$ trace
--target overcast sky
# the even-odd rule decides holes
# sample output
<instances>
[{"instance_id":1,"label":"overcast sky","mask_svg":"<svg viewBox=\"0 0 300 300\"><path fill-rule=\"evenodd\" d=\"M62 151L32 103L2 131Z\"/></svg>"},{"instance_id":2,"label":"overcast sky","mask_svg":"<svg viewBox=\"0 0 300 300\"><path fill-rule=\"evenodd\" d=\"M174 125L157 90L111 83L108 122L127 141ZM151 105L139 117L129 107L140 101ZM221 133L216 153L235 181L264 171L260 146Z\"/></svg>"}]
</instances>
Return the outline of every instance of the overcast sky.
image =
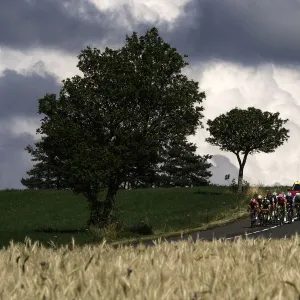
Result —
<instances>
[{"instance_id":1,"label":"overcast sky","mask_svg":"<svg viewBox=\"0 0 300 300\"><path fill-rule=\"evenodd\" d=\"M29 155L24 151L24 147L38 139L35 133L40 124L40 117L37 113L37 101L47 93L58 93L63 79L80 73L76 67L78 53L88 45L103 49L107 46L114 48L122 46L125 40L125 35L135 31L142 36L147 29L156 26L165 41L176 47L181 54L188 54L190 65L185 71L188 76L199 82L200 89L206 92L207 98L204 103L205 111L205 122L237 106L243 108L252 106L273 112L279 111L283 118L291 119L288 124L291 137L288 143L271 154L257 154L249 157L245 170L245 179L254 184L273 184L277 182L289 184L298 179L300 168L300 105L300 0L153 0L0 0L0 183L0 188L23 188L19 181L32 166ZM237 177L237 161L233 154L222 152L206 143L207 132L202 129L190 140L197 143L199 154L214 154L212 182L223 183L225 174L231 173L231 177Z\"/></svg>"}]
</instances>

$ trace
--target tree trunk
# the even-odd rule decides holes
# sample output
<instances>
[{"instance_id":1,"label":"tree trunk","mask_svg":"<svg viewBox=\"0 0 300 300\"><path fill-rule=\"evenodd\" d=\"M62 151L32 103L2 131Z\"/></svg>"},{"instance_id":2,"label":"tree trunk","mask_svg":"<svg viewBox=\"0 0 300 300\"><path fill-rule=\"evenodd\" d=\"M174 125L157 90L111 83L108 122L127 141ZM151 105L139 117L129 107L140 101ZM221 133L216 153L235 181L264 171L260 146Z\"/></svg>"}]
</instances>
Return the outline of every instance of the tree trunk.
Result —
<instances>
[{"instance_id":1,"label":"tree trunk","mask_svg":"<svg viewBox=\"0 0 300 300\"><path fill-rule=\"evenodd\" d=\"M87 195L89 206L90 214L88 222L88 226L92 226L99 227L101 219L101 215L103 210L103 202L99 201L98 198L98 194L96 193L91 194Z\"/></svg>"},{"instance_id":2,"label":"tree trunk","mask_svg":"<svg viewBox=\"0 0 300 300\"><path fill-rule=\"evenodd\" d=\"M114 182L111 182L108 187L108 189L105 201L98 201L98 193L91 193L87 196L89 204L90 213L90 217L88 222L88 226L93 226L101 228L108 226L113 220L114 212L115 208L116 196L119 185Z\"/></svg>"},{"instance_id":3,"label":"tree trunk","mask_svg":"<svg viewBox=\"0 0 300 300\"><path fill-rule=\"evenodd\" d=\"M243 187L243 172L244 166L240 166L238 177L238 193L241 194L243 190L242 191Z\"/></svg>"},{"instance_id":4,"label":"tree trunk","mask_svg":"<svg viewBox=\"0 0 300 300\"><path fill-rule=\"evenodd\" d=\"M243 191L243 176L244 168L249 152L245 152L243 159L242 161L239 155L239 153L235 153L237 157L239 163L239 167L238 182L238 189L237 191L240 195Z\"/></svg>"},{"instance_id":5,"label":"tree trunk","mask_svg":"<svg viewBox=\"0 0 300 300\"><path fill-rule=\"evenodd\" d=\"M106 226L110 224L113 220L115 209L116 200L116 196L119 186L117 183L113 182L111 182L108 187L108 189L105 202L104 203L104 207L103 212L101 218L101 224L102 226Z\"/></svg>"}]
</instances>

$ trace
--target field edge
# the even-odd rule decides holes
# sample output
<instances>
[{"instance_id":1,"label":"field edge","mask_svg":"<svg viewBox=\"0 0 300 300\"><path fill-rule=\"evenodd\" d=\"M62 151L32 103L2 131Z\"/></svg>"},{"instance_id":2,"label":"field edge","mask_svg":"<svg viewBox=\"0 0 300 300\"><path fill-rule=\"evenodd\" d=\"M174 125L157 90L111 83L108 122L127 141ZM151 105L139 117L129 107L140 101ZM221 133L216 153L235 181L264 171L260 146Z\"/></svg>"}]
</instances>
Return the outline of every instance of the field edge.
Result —
<instances>
[{"instance_id":1,"label":"field edge","mask_svg":"<svg viewBox=\"0 0 300 300\"><path fill-rule=\"evenodd\" d=\"M224 226L235 222L239 220L244 219L248 216L248 212L245 210L240 210L229 216L226 217L219 220L213 221L209 223L196 228L191 228L184 230L173 232L155 234L150 236L131 238L123 240L111 242L106 243L113 246L124 246L129 245L133 243L140 243L144 242L155 241L159 239L165 239L173 237L178 237L192 233L205 231Z\"/></svg>"}]
</instances>

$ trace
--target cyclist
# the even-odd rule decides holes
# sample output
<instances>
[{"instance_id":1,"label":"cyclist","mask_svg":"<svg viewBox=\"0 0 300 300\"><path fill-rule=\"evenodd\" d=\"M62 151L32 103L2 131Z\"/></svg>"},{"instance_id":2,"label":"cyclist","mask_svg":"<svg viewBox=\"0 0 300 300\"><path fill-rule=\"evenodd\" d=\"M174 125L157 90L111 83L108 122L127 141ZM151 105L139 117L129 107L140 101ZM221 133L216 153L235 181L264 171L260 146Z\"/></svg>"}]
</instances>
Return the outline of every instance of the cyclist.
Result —
<instances>
[{"instance_id":1,"label":"cyclist","mask_svg":"<svg viewBox=\"0 0 300 300\"><path fill-rule=\"evenodd\" d=\"M271 204L272 201L273 203L273 197L271 191L267 191L266 196L265 198L269 200Z\"/></svg>"},{"instance_id":2,"label":"cyclist","mask_svg":"<svg viewBox=\"0 0 300 300\"><path fill-rule=\"evenodd\" d=\"M267 190L266 193L266 198L273 196L272 195L271 191L269 190Z\"/></svg>"},{"instance_id":3,"label":"cyclist","mask_svg":"<svg viewBox=\"0 0 300 300\"><path fill-rule=\"evenodd\" d=\"M294 205L296 209L297 213L297 218L298 216L298 211L300 207L300 193L298 192L297 192L294 198Z\"/></svg>"},{"instance_id":4,"label":"cyclist","mask_svg":"<svg viewBox=\"0 0 300 300\"><path fill-rule=\"evenodd\" d=\"M270 219L270 210L271 206L270 201L266 196L263 200L262 198L261 207L261 209L267 211L268 216L267 217L268 222Z\"/></svg>"},{"instance_id":5,"label":"cyclist","mask_svg":"<svg viewBox=\"0 0 300 300\"><path fill-rule=\"evenodd\" d=\"M261 223L262 212L261 208L262 209L263 198L262 195L258 195L256 201L257 199L258 205L258 217Z\"/></svg>"},{"instance_id":6,"label":"cyclist","mask_svg":"<svg viewBox=\"0 0 300 300\"><path fill-rule=\"evenodd\" d=\"M267 193L266 197L270 202L270 215L273 216L274 214L274 197L272 193L270 192L272 191L267 191Z\"/></svg>"},{"instance_id":7,"label":"cyclist","mask_svg":"<svg viewBox=\"0 0 300 300\"><path fill-rule=\"evenodd\" d=\"M272 201L271 201L273 205L274 208L274 210L277 203L277 193L274 191L272 194Z\"/></svg>"},{"instance_id":8,"label":"cyclist","mask_svg":"<svg viewBox=\"0 0 300 300\"><path fill-rule=\"evenodd\" d=\"M297 192L294 198L295 202L300 203L300 193L298 192Z\"/></svg>"},{"instance_id":9,"label":"cyclist","mask_svg":"<svg viewBox=\"0 0 300 300\"><path fill-rule=\"evenodd\" d=\"M286 205L287 201L285 197L284 198L283 194L279 194L277 198L277 203L276 208L277 206L277 212L280 206L284 211L284 220L286 220Z\"/></svg>"},{"instance_id":10,"label":"cyclist","mask_svg":"<svg viewBox=\"0 0 300 300\"><path fill-rule=\"evenodd\" d=\"M291 208L292 216L293 219L294 217L294 196L292 196L291 192L288 192L286 198L288 207Z\"/></svg>"},{"instance_id":11,"label":"cyclist","mask_svg":"<svg viewBox=\"0 0 300 300\"><path fill-rule=\"evenodd\" d=\"M256 200L254 196L249 202L248 205L249 210L259 211L258 210L259 204L257 200Z\"/></svg>"},{"instance_id":12,"label":"cyclist","mask_svg":"<svg viewBox=\"0 0 300 300\"><path fill-rule=\"evenodd\" d=\"M257 201L259 205L259 207L261 207L263 200L263 199L262 195L258 195L257 197Z\"/></svg>"},{"instance_id":13,"label":"cyclist","mask_svg":"<svg viewBox=\"0 0 300 300\"><path fill-rule=\"evenodd\" d=\"M255 198L254 196L250 201L249 200L248 207L250 212L251 226L256 222L257 218L258 211L259 205L256 199Z\"/></svg>"}]
</instances>

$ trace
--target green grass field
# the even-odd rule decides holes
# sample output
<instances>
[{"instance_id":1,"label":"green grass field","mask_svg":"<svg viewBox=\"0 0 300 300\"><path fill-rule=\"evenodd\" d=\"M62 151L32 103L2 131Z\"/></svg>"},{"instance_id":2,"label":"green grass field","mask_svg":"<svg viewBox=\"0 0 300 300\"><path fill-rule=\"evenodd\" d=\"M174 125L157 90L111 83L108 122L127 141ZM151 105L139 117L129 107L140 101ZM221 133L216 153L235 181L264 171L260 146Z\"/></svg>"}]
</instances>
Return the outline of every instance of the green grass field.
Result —
<instances>
[{"instance_id":1,"label":"green grass field","mask_svg":"<svg viewBox=\"0 0 300 300\"><path fill-rule=\"evenodd\" d=\"M86 224L89 214L87 207L87 202L82 195L75 196L72 192L49 190L45 191L19 190L0 191L0 247L7 246L10 240L23 242L26 237L46 243L51 240L58 244L68 244L73 236L77 244L83 244L91 242L91 234L86 229ZM117 195L117 209L119 217L127 227L140 221L144 221L152 225L155 234L191 229L221 218L238 206L242 206L242 200L237 198L224 187L211 186L207 187L185 188L151 189L120 190ZM134 236L125 230L118 238Z\"/></svg>"}]
</instances>

